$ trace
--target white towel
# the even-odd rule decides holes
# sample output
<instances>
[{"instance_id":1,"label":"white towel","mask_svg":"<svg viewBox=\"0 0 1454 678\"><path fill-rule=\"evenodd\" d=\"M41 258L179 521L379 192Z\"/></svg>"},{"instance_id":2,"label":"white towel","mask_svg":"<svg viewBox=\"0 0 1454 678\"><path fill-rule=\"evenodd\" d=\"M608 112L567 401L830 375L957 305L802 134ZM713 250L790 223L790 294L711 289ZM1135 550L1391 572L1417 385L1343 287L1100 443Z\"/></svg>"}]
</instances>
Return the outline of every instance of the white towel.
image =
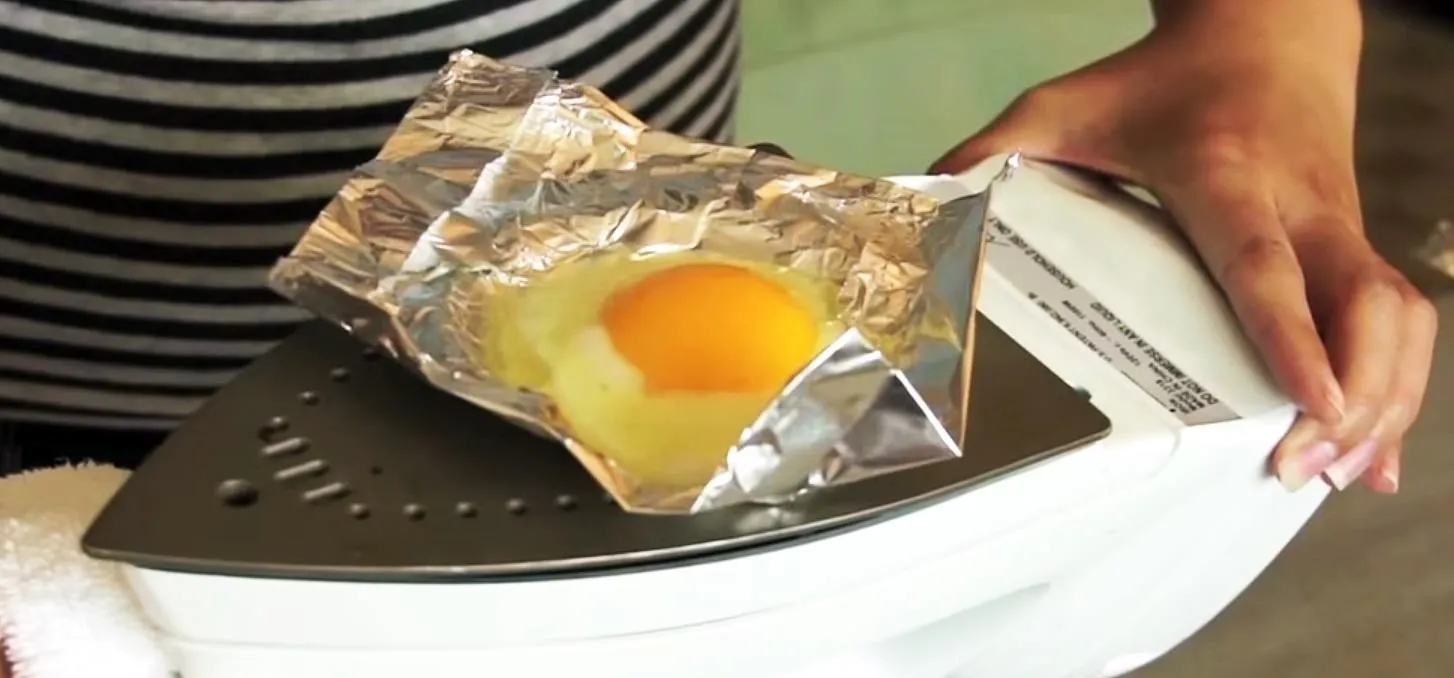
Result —
<instances>
[{"instance_id":1,"label":"white towel","mask_svg":"<svg viewBox=\"0 0 1454 678\"><path fill-rule=\"evenodd\" d=\"M171 674L154 631L142 614L115 564L91 560L80 551L80 539L87 526L126 478L126 472L109 466L85 465L29 472L0 479L0 643L7 651L15 678L166 678Z\"/></svg>"}]
</instances>

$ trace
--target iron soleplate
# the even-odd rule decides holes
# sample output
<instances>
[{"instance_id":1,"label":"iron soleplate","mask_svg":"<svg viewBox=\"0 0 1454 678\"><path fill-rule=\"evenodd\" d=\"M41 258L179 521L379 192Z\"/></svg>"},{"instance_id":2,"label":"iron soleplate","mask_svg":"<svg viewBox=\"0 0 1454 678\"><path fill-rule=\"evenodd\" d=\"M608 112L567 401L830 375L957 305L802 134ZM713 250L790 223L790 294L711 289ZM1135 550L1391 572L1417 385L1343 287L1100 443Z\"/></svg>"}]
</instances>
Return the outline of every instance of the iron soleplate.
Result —
<instances>
[{"instance_id":1,"label":"iron soleplate","mask_svg":"<svg viewBox=\"0 0 1454 678\"><path fill-rule=\"evenodd\" d=\"M84 535L83 546L90 555L153 569L251 576L352 580L427 581L564 573L735 553L858 526L972 488L997 476L1097 439L1110 431L1106 417L984 318L980 318L966 457L829 490L784 508L740 507L695 516L667 517L626 514L612 503L561 446L532 436L457 398L433 389L406 369L364 348L342 330L320 322L307 326L240 375L191 418L132 476Z\"/></svg>"}]
</instances>

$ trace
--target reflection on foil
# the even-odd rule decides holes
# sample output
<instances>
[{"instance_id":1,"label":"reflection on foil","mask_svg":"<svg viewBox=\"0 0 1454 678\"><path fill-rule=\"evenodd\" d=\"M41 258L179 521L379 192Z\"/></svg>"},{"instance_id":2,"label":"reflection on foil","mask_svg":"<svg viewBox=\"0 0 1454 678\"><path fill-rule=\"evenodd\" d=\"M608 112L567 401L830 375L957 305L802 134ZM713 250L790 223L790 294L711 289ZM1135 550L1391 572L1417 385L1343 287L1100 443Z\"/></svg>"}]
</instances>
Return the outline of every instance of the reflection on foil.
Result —
<instances>
[{"instance_id":1,"label":"reflection on foil","mask_svg":"<svg viewBox=\"0 0 1454 678\"><path fill-rule=\"evenodd\" d=\"M380 346L436 386L531 430L561 441L624 508L642 512L697 512L740 503L780 504L812 490L959 456L965 427L977 281L982 261L989 192L947 202L880 180L853 176L762 151L722 146L652 130L591 87L559 79L548 71L511 67L467 51L455 54L406 115L377 158L360 168L270 276L274 288L297 303L346 326L361 340ZM833 284L848 329L790 382L723 457L715 476L692 488L652 486L628 475L601 452L581 443L550 397L486 368L484 330L508 289L527 289L555 268L608 252L642 257L683 250L793 269Z\"/></svg>"},{"instance_id":2,"label":"reflection on foil","mask_svg":"<svg viewBox=\"0 0 1454 678\"><path fill-rule=\"evenodd\" d=\"M734 528L741 534L758 534L774 530L778 530L798 526L804 521L804 515L799 511L795 510L790 506L762 506L743 513L734 523Z\"/></svg>"},{"instance_id":3,"label":"reflection on foil","mask_svg":"<svg viewBox=\"0 0 1454 678\"><path fill-rule=\"evenodd\" d=\"M1415 253L1419 260L1454 281L1454 220L1443 220L1437 223L1425 242Z\"/></svg>"}]
</instances>

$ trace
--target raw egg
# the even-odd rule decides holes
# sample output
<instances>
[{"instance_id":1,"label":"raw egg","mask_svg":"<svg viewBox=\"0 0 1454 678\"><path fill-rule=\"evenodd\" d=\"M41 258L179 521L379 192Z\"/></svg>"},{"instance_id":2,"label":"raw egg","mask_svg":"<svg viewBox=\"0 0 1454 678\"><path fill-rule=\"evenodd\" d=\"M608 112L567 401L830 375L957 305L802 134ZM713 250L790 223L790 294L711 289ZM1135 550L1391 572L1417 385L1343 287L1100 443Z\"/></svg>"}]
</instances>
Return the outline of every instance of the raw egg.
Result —
<instances>
[{"instance_id":1,"label":"raw egg","mask_svg":"<svg viewBox=\"0 0 1454 678\"><path fill-rule=\"evenodd\" d=\"M707 482L744 431L793 377L842 332L834 284L794 269L697 253L680 253L641 258L623 254L598 255L559 266L494 306L490 347L492 371L518 386L538 390L551 398L572 435L639 483L665 489L690 489Z\"/></svg>"}]
</instances>

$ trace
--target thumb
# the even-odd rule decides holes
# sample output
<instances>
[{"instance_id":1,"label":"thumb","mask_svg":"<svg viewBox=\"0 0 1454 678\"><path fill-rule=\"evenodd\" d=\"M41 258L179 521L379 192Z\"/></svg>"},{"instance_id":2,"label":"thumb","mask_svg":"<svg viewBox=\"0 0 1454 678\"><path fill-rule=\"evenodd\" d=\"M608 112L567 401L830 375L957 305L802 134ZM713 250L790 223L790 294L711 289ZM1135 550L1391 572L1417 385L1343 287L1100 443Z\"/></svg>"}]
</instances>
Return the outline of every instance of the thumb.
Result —
<instances>
[{"instance_id":1,"label":"thumb","mask_svg":"<svg viewBox=\"0 0 1454 678\"><path fill-rule=\"evenodd\" d=\"M1307 284L1301 262L1283 224L1274 195L1247 172L1216 170L1200 174L1194 181L1166 183L1153 187L1228 298L1250 340L1255 344L1280 386L1306 413L1323 422L1338 422L1343 416L1343 395L1308 301Z\"/></svg>"},{"instance_id":2,"label":"thumb","mask_svg":"<svg viewBox=\"0 0 1454 678\"><path fill-rule=\"evenodd\" d=\"M1033 110L1027 94L1019 99L978 132L964 140L944 154L930 166L929 174L959 174L996 155L1019 151L1027 156L1048 159L1054 157L1052 127L1043 120L1046 116Z\"/></svg>"},{"instance_id":3,"label":"thumb","mask_svg":"<svg viewBox=\"0 0 1454 678\"><path fill-rule=\"evenodd\" d=\"M1029 158L1080 168L1102 176L1136 181L1129 167L1123 160L1121 149L1103 129L1108 123L1103 112L1089 108L1072 96L1077 88L1058 85L1051 83L1030 91L1020 97L985 127L950 150L932 164L929 171L933 174L959 174L996 155L1018 151Z\"/></svg>"},{"instance_id":4,"label":"thumb","mask_svg":"<svg viewBox=\"0 0 1454 678\"><path fill-rule=\"evenodd\" d=\"M931 165L930 174L955 174L963 172L996 155L1017 152L1034 159L1076 166L1114 176L1123 168L1099 148L1100 144L1087 142L1103 135L1088 134L1100 120L1082 105L1076 106L1071 96L1076 88L1047 83L1023 94L986 126L947 152Z\"/></svg>"}]
</instances>

